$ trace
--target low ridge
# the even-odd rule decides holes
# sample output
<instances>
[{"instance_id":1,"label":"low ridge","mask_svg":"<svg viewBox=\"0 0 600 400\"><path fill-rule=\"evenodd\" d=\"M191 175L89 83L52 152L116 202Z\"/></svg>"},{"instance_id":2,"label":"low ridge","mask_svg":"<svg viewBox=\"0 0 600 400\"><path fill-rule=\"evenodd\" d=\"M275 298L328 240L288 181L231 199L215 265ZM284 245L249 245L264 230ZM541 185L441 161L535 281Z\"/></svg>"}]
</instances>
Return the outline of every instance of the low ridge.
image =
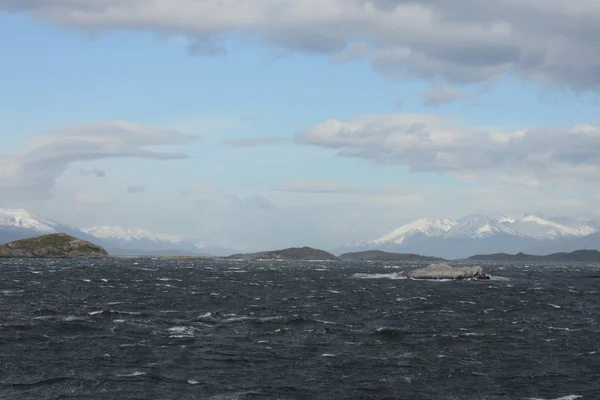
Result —
<instances>
[{"instance_id":1,"label":"low ridge","mask_svg":"<svg viewBox=\"0 0 600 400\"><path fill-rule=\"evenodd\" d=\"M406 261L425 262L446 261L442 258L425 256L409 253L399 253L387 252L379 250L368 250L366 251L345 253L339 256L340 259L347 261Z\"/></svg>"},{"instance_id":2,"label":"low ridge","mask_svg":"<svg viewBox=\"0 0 600 400\"><path fill-rule=\"evenodd\" d=\"M477 261L509 261L518 262L522 261L533 262L541 261L550 262L600 262L600 251L594 250L578 250L570 253L555 253L547 255L534 255L522 253L512 254L500 253L485 255L476 255L468 258L468 260Z\"/></svg>"},{"instance_id":3,"label":"low ridge","mask_svg":"<svg viewBox=\"0 0 600 400\"><path fill-rule=\"evenodd\" d=\"M290 248L279 250L262 252L247 254L234 254L226 258L230 259L257 260L294 260L317 261L339 260L337 259L339 258L326 251L305 246L301 248Z\"/></svg>"}]
</instances>

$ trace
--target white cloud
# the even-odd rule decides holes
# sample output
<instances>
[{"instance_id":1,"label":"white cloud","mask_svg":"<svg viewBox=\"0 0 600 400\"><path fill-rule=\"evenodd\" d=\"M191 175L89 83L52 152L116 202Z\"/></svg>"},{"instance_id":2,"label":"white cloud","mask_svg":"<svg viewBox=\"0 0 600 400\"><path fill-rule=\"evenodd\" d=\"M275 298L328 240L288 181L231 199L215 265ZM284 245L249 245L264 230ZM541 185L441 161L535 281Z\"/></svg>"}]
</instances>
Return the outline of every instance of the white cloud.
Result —
<instances>
[{"instance_id":1,"label":"white cloud","mask_svg":"<svg viewBox=\"0 0 600 400\"><path fill-rule=\"evenodd\" d=\"M334 149L339 156L361 158L379 164L408 166L412 172L452 172L460 181L493 181L535 187L558 182L571 183L600 181L600 128L589 125L582 125L567 130L553 129L527 129L514 132L487 132L468 127L455 118L437 115L390 114L386 115L362 115L345 122L333 120L322 123L296 135L296 142Z\"/></svg>"},{"instance_id":2,"label":"white cloud","mask_svg":"<svg viewBox=\"0 0 600 400\"><path fill-rule=\"evenodd\" d=\"M455 101L463 99L466 97L465 93L448 86L437 86L432 86L422 94L422 99L425 105L433 107L436 107L455 102Z\"/></svg>"},{"instance_id":3,"label":"white cloud","mask_svg":"<svg viewBox=\"0 0 600 400\"><path fill-rule=\"evenodd\" d=\"M168 130L152 128L141 124L125 121L117 122L98 122L81 124L40 133L29 140L23 150L13 154L0 156L0 193L7 198L22 198L26 199L43 198L50 196L56 180L72 163L107 158L126 157L168 160L186 158L186 154L175 152L166 152L155 148L188 144L198 139L198 137ZM98 172L93 173L100 177Z\"/></svg>"},{"instance_id":4,"label":"white cloud","mask_svg":"<svg viewBox=\"0 0 600 400\"><path fill-rule=\"evenodd\" d=\"M146 0L1 0L0 9L21 10L36 18L93 32L120 29L151 31L163 35L176 35L190 38L190 52L218 55L226 52L222 40L234 37L248 39L287 50L328 54L340 62L372 54L372 64L383 73L392 77L413 76L463 83L489 81L509 73L526 79L585 90L600 90L600 54L597 50L597 39L600 35L600 3L595 0L500 0L489 2L478 0L433 1L425 0L263 0L243 1L227 0Z\"/></svg>"}]
</instances>

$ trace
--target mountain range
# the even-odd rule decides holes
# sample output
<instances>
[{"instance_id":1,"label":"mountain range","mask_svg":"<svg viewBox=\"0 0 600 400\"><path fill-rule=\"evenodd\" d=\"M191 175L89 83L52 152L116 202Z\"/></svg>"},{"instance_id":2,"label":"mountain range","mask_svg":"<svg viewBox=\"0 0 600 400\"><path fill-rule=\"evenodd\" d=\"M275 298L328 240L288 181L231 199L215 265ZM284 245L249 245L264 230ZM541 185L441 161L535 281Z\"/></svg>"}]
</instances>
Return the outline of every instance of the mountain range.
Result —
<instances>
[{"instance_id":1,"label":"mountain range","mask_svg":"<svg viewBox=\"0 0 600 400\"><path fill-rule=\"evenodd\" d=\"M450 259L464 258L475 254L528 252L534 255L560 251L573 251L579 249L589 249L600 250L600 216L566 217L550 217L537 213L520 216L495 216L473 215L456 220L446 219L433 220L422 218L403 225L373 240L346 244L339 252L346 251L382 250L404 253L413 253Z\"/></svg>"},{"instance_id":2,"label":"mountain range","mask_svg":"<svg viewBox=\"0 0 600 400\"><path fill-rule=\"evenodd\" d=\"M54 221L23 209L0 209L0 244L22 239L53 233L66 233L70 235L93 243L106 248L112 255L157 255L161 256L174 255L201 255L224 256L232 254L236 250L215 246L210 246L198 241L186 240L179 236L155 233L139 228L126 228L114 226L100 226L85 228L77 228Z\"/></svg>"},{"instance_id":3,"label":"mountain range","mask_svg":"<svg viewBox=\"0 0 600 400\"><path fill-rule=\"evenodd\" d=\"M473 215L456 220L450 219L430 219L422 218L403 225L375 239L362 242L350 243L332 252L336 254L374 250L401 253L413 253L425 256L453 259L467 258L475 254L514 253L522 252L534 255L540 255L559 252L571 252L579 249L600 250L600 216L593 215L574 217L551 217L536 213L519 216L505 215L495 216ZM78 228L63 224L22 209L0 209L0 244L50 233L65 233L101 246L116 255L199 255L226 256L238 252L234 249L208 245L200 241L175 235L155 233L139 228L126 228L115 226L101 226Z\"/></svg>"}]
</instances>

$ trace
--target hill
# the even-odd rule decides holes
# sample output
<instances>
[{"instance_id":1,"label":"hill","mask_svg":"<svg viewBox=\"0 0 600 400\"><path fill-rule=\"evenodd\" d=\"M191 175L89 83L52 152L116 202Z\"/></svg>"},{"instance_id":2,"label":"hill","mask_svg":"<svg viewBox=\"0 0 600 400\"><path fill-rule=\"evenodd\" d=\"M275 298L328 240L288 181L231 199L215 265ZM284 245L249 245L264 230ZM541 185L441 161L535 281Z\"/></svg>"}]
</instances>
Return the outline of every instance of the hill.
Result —
<instances>
[{"instance_id":1,"label":"hill","mask_svg":"<svg viewBox=\"0 0 600 400\"><path fill-rule=\"evenodd\" d=\"M308 247L304 247L300 248L290 248L279 250L262 252L247 254L235 254L226 258L230 259L257 260L294 260L317 261L339 260L338 258L332 254L325 251Z\"/></svg>"},{"instance_id":2,"label":"hill","mask_svg":"<svg viewBox=\"0 0 600 400\"><path fill-rule=\"evenodd\" d=\"M497 261L520 262L526 261L531 262L600 262L600 251L594 250L578 250L570 253L564 253L564 252L541 256L522 253L518 253L514 255L504 253L500 253L487 255L476 255L468 258L468 260L477 261Z\"/></svg>"},{"instance_id":3,"label":"hill","mask_svg":"<svg viewBox=\"0 0 600 400\"><path fill-rule=\"evenodd\" d=\"M436 257L425 256L409 253L399 253L387 252L379 250L366 250L368 251L343 253L339 258L346 261L403 261L426 262L444 261L444 259Z\"/></svg>"},{"instance_id":4,"label":"hill","mask_svg":"<svg viewBox=\"0 0 600 400\"><path fill-rule=\"evenodd\" d=\"M0 246L0 257L21 258L90 258L107 257L108 253L101 247L91 243L66 234L58 233L60 234L53 234L45 235L34 238L20 240Z\"/></svg>"}]
</instances>

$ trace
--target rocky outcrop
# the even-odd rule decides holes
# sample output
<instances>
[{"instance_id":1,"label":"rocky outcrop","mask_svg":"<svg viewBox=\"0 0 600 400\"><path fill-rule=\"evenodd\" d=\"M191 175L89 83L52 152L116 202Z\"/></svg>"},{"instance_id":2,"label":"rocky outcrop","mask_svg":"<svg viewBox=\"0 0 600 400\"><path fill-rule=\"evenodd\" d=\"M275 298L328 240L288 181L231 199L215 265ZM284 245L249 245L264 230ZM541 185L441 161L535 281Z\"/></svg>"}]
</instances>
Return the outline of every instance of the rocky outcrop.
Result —
<instances>
[{"instance_id":1,"label":"rocky outcrop","mask_svg":"<svg viewBox=\"0 0 600 400\"><path fill-rule=\"evenodd\" d=\"M482 268L478 266L474 267L453 267L444 263L440 263L438 264L432 264L427 267L411 271L407 274L409 278L418 279L490 279L483 271Z\"/></svg>"},{"instance_id":2,"label":"rocky outcrop","mask_svg":"<svg viewBox=\"0 0 600 400\"><path fill-rule=\"evenodd\" d=\"M338 258L332 254L325 251L308 247L303 247L301 248L291 248L280 250L263 252L248 254L235 254L226 258L230 259L257 260L293 260L316 261L323 261L338 260Z\"/></svg>"},{"instance_id":3,"label":"rocky outcrop","mask_svg":"<svg viewBox=\"0 0 600 400\"><path fill-rule=\"evenodd\" d=\"M0 257L21 258L96 258L107 257L108 253L101 247L69 235L60 233L41 236L34 238L21 240L13 242L0 246Z\"/></svg>"}]
</instances>

